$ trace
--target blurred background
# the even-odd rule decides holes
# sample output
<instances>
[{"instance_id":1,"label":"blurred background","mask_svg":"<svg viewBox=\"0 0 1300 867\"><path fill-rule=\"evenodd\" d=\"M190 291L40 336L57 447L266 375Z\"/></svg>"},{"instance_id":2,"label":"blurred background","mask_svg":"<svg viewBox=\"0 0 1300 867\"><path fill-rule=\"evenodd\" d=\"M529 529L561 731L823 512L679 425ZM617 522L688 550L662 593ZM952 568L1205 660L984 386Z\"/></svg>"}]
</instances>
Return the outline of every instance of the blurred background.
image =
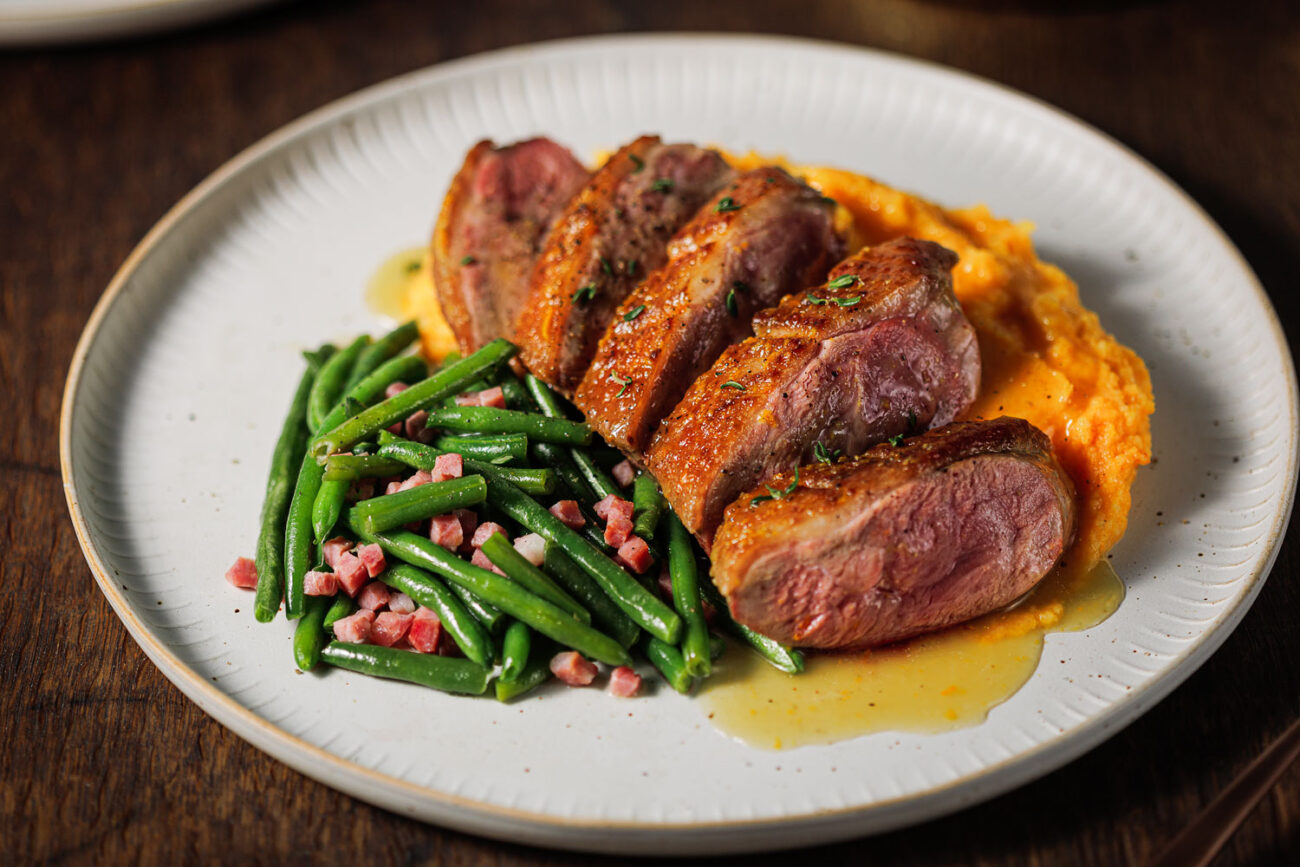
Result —
<instances>
[{"instance_id":1,"label":"blurred background","mask_svg":"<svg viewBox=\"0 0 1300 867\"><path fill-rule=\"evenodd\" d=\"M0 385L7 409L0 427L8 447L0 462L0 587L57 587L58 606L37 594L0 615L0 820L0 862L239 863L328 860L512 865L598 863L599 859L513 847L413 823L318 785L242 742L188 701L144 658L95 588L67 520L59 481L56 436L61 388L75 341L101 291L142 235L187 191L245 147L309 110L389 77L465 55L540 40L634 31L741 31L791 35L883 49L966 70L1053 103L1123 142L1173 178L1221 224L1259 275L1294 341L1300 268L1300 6L1290 0L1095 2L940 0L680 0L256 2L252 0L0 0ZM1159 706L1085 758L1035 783L971 810L920 827L798 855L826 863L1141 864L1300 713L1297 547L1293 528L1271 579L1244 623L1203 669ZM1215 864L1295 863L1300 846L1300 769L1292 768ZM76 635L76 661L41 654L38 629Z\"/></svg>"}]
</instances>

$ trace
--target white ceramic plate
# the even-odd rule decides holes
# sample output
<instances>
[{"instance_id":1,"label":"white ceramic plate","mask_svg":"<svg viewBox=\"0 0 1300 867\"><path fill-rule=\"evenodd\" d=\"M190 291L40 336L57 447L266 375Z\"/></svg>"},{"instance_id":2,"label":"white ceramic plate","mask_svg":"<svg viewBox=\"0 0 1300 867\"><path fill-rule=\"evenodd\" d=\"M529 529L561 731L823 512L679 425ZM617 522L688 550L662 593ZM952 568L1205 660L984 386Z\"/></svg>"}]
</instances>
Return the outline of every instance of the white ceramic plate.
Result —
<instances>
[{"instance_id":1,"label":"white ceramic plate","mask_svg":"<svg viewBox=\"0 0 1300 867\"><path fill-rule=\"evenodd\" d=\"M82 337L67 384L61 434L63 474L75 527L100 587L146 653L183 692L236 733L311 777L397 812L494 837L615 853L643 845L658 853L764 850L881 831L956 810L1044 774L1086 751L1158 701L1208 657L1241 618L1265 578L1289 515L1295 479L1296 390L1292 362L1267 299L1237 252L1193 202L1133 154L1057 111L988 83L899 57L825 44L763 38L651 36L574 41L514 49L443 65L375 87L300 120L236 158L182 201L141 243L109 287ZM1040 252L1078 278L1086 302L1150 363L1159 408L1153 422L1157 466L1139 475L1129 533L1113 560L1129 591L1117 614L1089 632L1049 636L1050 665L977 727L934 736L884 734L783 752L757 751L712 730L696 701L667 692L627 703L593 690L557 690L510 707L336 673L325 680L293 673L288 625L254 623L251 596L223 583L224 568L253 547L267 458L299 369L297 349L382 326L362 306L361 286L385 256L426 239L447 183L469 145L484 135L504 141L544 132L586 154L647 132L854 168L951 205L986 202L998 213L1037 222Z\"/></svg>"},{"instance_id":2,"label":"white ceramic plate","mask_svg":"<svg viewBox=\"0 0 1300 867\"><path fill-rule=\"evenodd\" d=\"M72 42L131 35L141 35L188 25L268 3L272 0L0 0L0 45L35 45Z\"/></svg>"}]
</instances>

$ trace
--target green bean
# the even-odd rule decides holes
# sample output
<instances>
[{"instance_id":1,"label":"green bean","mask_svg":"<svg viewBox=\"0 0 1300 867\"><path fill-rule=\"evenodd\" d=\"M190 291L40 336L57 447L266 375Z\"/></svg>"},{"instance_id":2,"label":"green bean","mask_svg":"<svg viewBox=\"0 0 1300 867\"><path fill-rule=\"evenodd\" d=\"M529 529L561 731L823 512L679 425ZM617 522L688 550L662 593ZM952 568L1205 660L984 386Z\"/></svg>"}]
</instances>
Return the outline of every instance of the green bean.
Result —
<instances>
[{"instance_id":1,"label":"green bean","mask_svg":"<svg viewBox=\"0 0 1300 867\"><path fill-rule=\"evenodd\" d=\"M611 495L618 495L619 490L612 479L596 462L590 453L578 448L572 448L571 457L578 471L593 494L593 500L599 500ZM548 385L530 373L526 379L527 390L541 410L542 414L553 419L567 419L568 415L558 397Z\"/></svg>"},{"instance_id":2,"label":"green bean","mask_svg":"<svg viewBox=\"0 0 1300 867\"><path fill-rule=\"evenodd\" d=\"M297 624L292 641L295 661L298 668L302 671L311 671L319 661L321 650L327 641L323 622L333 600L329 597L314 596L306 598L304 614Z\"/></svg>"},{"instance_id":3,"label":"green bean","mask_svg":"<svg viewBox=\"0 0 1300 867\"><path fill-rule=\"evenodd\" d=\"M508 682L501 678L497 679L495 683L495 692L497 700L503 702L508 702L534 689L551 679L552 675L549 665L549 657L541 653L540 658L533 659L517 677L514 681Z\"/></svg>"},{"instance_id":4,"label":"green bean","mask_svg":"<svg viewBox=\"0 0 1300 867\"><path fill-rule=\"evenodd\" d=\"M417 323L412 320L397 327L368 346L358 355L346 383L344 391L348 391L386 361L397 355L408 347L419 335Z\"/></svg>"},{"instance_id":5,"label":"green bean","mask_svg":"<svg viewBox=\"0 0 1300 867\"><path fill-rule=\"evenodd\" d=\"M296 483L295 473L305 451L307 435L306 408L315 373L309 366L300 379L273 452L261 514L255 559L258 577L254 606L255 618L262 623L271 621L279 609L284 587L284 542L286 521Z\"/></svg>"},{"instance_id":6,"label":"green bean","mask_svg":"<svg viewBox=\"0 0 1300 867\"><path fill-rule=\"evenodd\" d=\"M417 603L436 612L443 626L466 657L479 664L491 666L493 656L493 644L489 633L468 609L436 576L407 563L393 563L378 578L385 584L407 594Z\"/></svg>"},{"instance_id":7,"label":"green bean","mask_svg":"<svg viewBox=\"0 0 1300 867\"><path fill-rule=\"evenodd\" d=\"M572 615L522 588L507 578L465 562L429 540L405 531L371 535L363 533L354 525L353 530L368 541L378 542L387 553L398 559L435 572L449 581L466 588L485 601L550 638L587 656L612 665L627 664L629 658L624 648L613 639L576 620Z\"/></svg>"},{"instance_id":8,"label":"green bean","mask_svg":"<svg viewBox=\"0 0 1300 867\"><path fill-rule=\"evenodd\" d=\"M323 477L326 482L339 481L349 482L366 477L383 477L396 475L407 469L406 464L376 455L341 455L332 455L327 459Z\"/></svg>"},{"instance_id":9,"label":"green bean","mask_svg":"<svg viewBox=\"0 0 1300 867\"><path fill-rule=\"evenodd\" d=\"M467 588L453 582L449 582L448 586L450 590L485 628L491 633L497 633L507 625L508 619L505 614L498 609L482 600Z\"/></svg>"},{"instance_id":10,"label":"green bean","mask_svg":"<svg viewBox=\"0 0 1300 867\"><path fill-rule=\"evenodd\" d=\"M592 614L593 620L624 647L630 647L643 632L582 568L575 563L554 543L547 542L544 564L547 570L559 584L584 605Z\"/></svg>"},{"instance_id":11,"label":"green bean","mask_svg":"<svg viewBox=\"0 0 1300 867\"><path fill-rule=\"evenodd\" d=\"M439 365L439 369L445 369L461 359L463 355L458 351L453 349L444 355Z\"/></svg>"},{"instance_id":12,"label":"green bean","mask_svg":"<svg viewBox=\"0 0 1300 867\"><path fill-rule=\"evenodd\" d=\"M555 471L559 480L577 502L585 520L579 532L601 550L607 550L611 548L604 540L602 524L590 506L596 502L588 485L576 468L568 448L549 443L532 443L530 447L537 462Z\"/></svg>"},{"instance_id":13,"label":"green bean","mask_svg":"<svg viewBox=\"0 0 1300 867\"><path fill-rule=\"evenodd\" d=\"M374 435L379 431L459 390L461 386L512 356L518 350L507 341L498 338L467 358L463 359L373 406L317 436L308 451L319 461L323 462L329 454L347 450L354 444Z\"/></svg>"},{"instance_id":14,"label":"green bean","mask_svg":"<svg viewBox=\"0 0 1300 867\"><path fill-rule=\"evenodd\" d=\"M502 670L500 676L501 682L512 683L517 681L527 667L531 643L531 634L527 625L520 621L513 621L506 630L502 646Z\"/></svg>"},{"instance_id":15,"label":"green bean","mask_svg":"<svg viewBox=\"0 0 1300 867\"><path fill-rule=\"evenodd\" d=\"M506 576L537 596L570 613L582 623L591 624L591 614L582 605L555 583L553 579L525 558L501 532L495 532L480 546L483 553L492 563L505 572Z\"/></svg>"},{"instance_id":16,"label":"green bean","mask_svg":"<svg viewBox=\"0 0 1300 867\"><path fill-rule=\"evenodd\" d=\"M397 382L410 383L422 381L427 377L428 366L419 356L399 356L383 363L348 390L346 397L354 399L365 405L369 405L385 393L389 385Z\"/></svg>"},{"instance_id":17,"label":"green bean","mask_svg":"<svg viewBox=\"0 0 1300 867\"><path fill-rule=\"evenodd\" d=\"M635 479L633 493L634 515L634 533L643 539L652 540L664 511L665 501L654 478L649 473L640 472Z\"/></svg>"},{"instance_id":18,"label":"green bean","mask_svg":"<svg viewBox=\"0 0 1300 867\"><path fill-rule=\"evenodd\" d=\"M344 592L340 592L334 597L330 606L323 619L323 627L329 629L339 620L349 616L358 609L353 599Z\"/></svg>"},{"instance_id":19,"label":"green bean","mask_svg":"<svg viewBox=\"0 0 1300 867\"><path fill-rule=\"evenodd\" d=\"M535 411L535 406L523 384L509 369L505 367L503 374L499 377L498 384L501 388L508 408L519 411L530 412Z\"/></svg>"},{"instance_id":20,"label":"green bean","mask_svg":"<svg viewBox=\"0 0 1300 867\"><path fill-rule=\"evenodd\" d=\"M528 445L527 436L520 434L496 436L468 436L446 435L435 439L433 444L436 448L448 452L458 453L465 457L496 463L505 463L512 460L522 460L527 457Z\"/></svg>"},{"instance_id":21,"label":"green bean","mask_svg":"<svg viewBox=\"0 0 1300 867\"><path fill-rule=\"evenodd\" d=\"M313 536L318 545L327 539L341 514L347 493L351 485L351 481L324 479L319 486L312 508L312 518Z\"/></svg>"},{"instance_id":22,"label":"green bean","mask_svg":"<svg viewBox=\"0 0 1300 867\"><path fill-rule=\"evenodd\" d=\"M601 551L558 519L545 508L515 486L489 475L489 501L526 528L558 546L591 576L624 612L643 629L670 643L677 642L682 626L680 617Z\"/></svg>"},{"instance_id":23,"label":"green bean","mask_svg":"<svg viewBox=\"0 0 1300 867\"><path fill-rule=\"evenodd\" d=\"M286 523L285 538L285 611L287 619L294 620L302 616L304 601L304 577L311 565L312 545L314 538L313 515L314 506L322 480L323 467L317 463L310 453L305 453L302 459Z\"/></svg>"},{"instance_id":24,"label":"green bean","mask_svg":"<svg viewBox=\"0 0 1300 867\"><path fill-rule=\"evenodd\" d=\"M801 673L805 666L803 654L798 650L788 647L737 622L732 618L726 601L710 580L699 582L704 596L716 609L715 622L721 628L747 644L771 665L779 670L792 675Z\"/></svg>"},{"instance_id":25,"label":"green bean","mask_svg":"<svg viewBox=\"0 0 1300 867\"><path fill-rule=\"evenodd\" d=\"M685 634L682 644L682 654L688 672L695 676L706 677L711 673L711 663L709 650L709 629L702 612L699 584L692 538L674 512L667 515L669 539L669 565L674 605L686 624Z\"/></svg>"},{"instance_id":26,"label":"green bean","mask_svg":"<svg viewBox=\"0 0 1300 867\"><path fill-rule=\"evenodd\" d=\"M307 410L308 424L314 434L320 431L321 424L346 391L345 386L350 372L357 358L370 342L369 335L362 335L327 361L321 369L312 387Z\"/></svg>"},{"instance_id":27,"label":"green bean","mask_svg":"<svg viewBox=\"0 0 1300 867\"><path fill-rule=\"evenodd\" d=\"M409 523L482 503L486 497L487 486L483 476L472 475L446 481L429 483L406 490L361 501L349 510L348 519L350 524L368 534L382 532Z\"/></svg>"},{"instance_id":28,"label":"green bean","mask_svg":"<svg viewBox=\"0 0 1300 867\"><path fill-rule=\"evenodd\" d=\"M321 656L330 665L367 675L404 681L448 692L479 695L486 691L490 676L489 668L467 659L459 659L372 645L352 644L334 641L323 649Z\"/></svg>"},{"instance_id":29,"label":"green bean","mask_svg":"<svg viewBox=\"0 0 1300 867\"><path fill-rule=\"evenodd\" d=\"M682 653L676 646L662 641L652 636L647 636L642 645L642 649L646 657L675 691L688 695L694 684L694 678L687 669Z\"/></svg>"},{"instance_id":30,"label":"green bean","mask_svg":"<svg viewBox=\"0 0 1300 867\"><path fill-rule=\"evenodd\" d=\"M592 440L592 431L585 423L562 419L552 419L541 415L497 408L476 406L453 406L434 409L429 412L428 427L477 433L503 434L514 433L524 433L532 440L570 445L585 445Z\"/></svg>"},{"instance_id":31,"label":"green bean","mask_svg":"<svg viewBox=\"0 0 1300 867\"><path fill-rule=\"evenodd\" d=\"M552 418L571 418L569 410L550 386L539 378L530 373L525 375L524 380L525 387L543 414Z\"/></svg>"},{"instance_id":32,"label":"green bean","mask_svg":"<svg viewBox=\"0 0 1300 867\"><path fill-rule=\"evenodd\" d=\"M552 493L558 485L558 478L554 471L547 469L515 468L486 463L468 458L463 458L464 469L487 477L506 480L530 494L543 495ZM384 431L379 434L379 455L397 460L413 468L431 470L435 466L437 457L449 453L440 449L400 438Z\"/></svg>"}]
</instances>

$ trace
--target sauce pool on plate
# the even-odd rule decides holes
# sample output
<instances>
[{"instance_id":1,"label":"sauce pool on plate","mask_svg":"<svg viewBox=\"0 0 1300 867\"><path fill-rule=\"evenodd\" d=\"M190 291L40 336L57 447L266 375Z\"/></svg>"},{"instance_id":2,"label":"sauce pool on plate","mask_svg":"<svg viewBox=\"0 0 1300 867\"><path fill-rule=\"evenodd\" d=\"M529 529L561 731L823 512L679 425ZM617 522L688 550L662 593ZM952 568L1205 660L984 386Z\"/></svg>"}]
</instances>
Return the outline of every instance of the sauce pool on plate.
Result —
<instances>
[{"instance_id":1,"label":"sauce pool on plate","mask_svg":"<svg viewBox=\"0 0 1300 867\"><path fill-rule=\"evenodd\" d=\"M1124 585L1105 561L1080 576L1059 568L1017 604L971 622L895 645L862 652L808 654L806 671L794 677L775 670L756 655L734 648L717 661L714 675L703 682L699 697L713 726L757 748L778 749L831 743L882 731L935 733L979 724L990 710L1016 693L1037 670L1046 634L1087 629L1106 619L1124 599Z\"/></svg>"}]
</instances>

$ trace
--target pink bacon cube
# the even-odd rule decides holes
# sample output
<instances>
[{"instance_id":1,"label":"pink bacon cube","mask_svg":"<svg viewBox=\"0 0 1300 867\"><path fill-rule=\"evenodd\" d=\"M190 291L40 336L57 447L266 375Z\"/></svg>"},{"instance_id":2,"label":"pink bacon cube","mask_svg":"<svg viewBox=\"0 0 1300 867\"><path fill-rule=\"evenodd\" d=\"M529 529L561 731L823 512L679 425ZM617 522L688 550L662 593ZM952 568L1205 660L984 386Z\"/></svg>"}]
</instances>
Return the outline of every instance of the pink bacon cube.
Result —
<instances>
[{"instance_id":1,"label":"pink bacon cube","mask_svg":"<svg viewBox=\"0 0 1300 867\"><path fill-rule=\"evenodd\" d=\"M488 521L478 526L471 539L471 545L475 548L479 548L495 533L500 533L510 539L504 527L494 522Z\"/></svg>"},{"instance_id":2,"label":"pink bacon cube","mask_svg":"<svg viewBox=\"0 0 1300 867\"><path fill-rule=\"evenodd\" d=\"M386 567L386 559L383 551L379 544L374 543L362 545L356 549L356 553L366 569L369 576L373 578L382 573Z\"/></svg>"},{"instance_id":3,"label":"pink bacon cube","mask_svg":"<svg viewBox=\"0 0 1300 867\"><path fill-rule=\"evenodd\" d=\"M585 525L586 521L577 502L573 500L561 500L550 507L549 511L564 524L572 529L580 529Z\"/></svg>"},{"instance_id":4,"label":"pink bacon cube","mask_svg":"<svg viewBox=\"0 0 1300 867\"><path fill-rule=\"evenodd\" d=\"M619 515L613 515L607 523L604 535L605 543L617 549L625 544L632 535L634 526L632 521Z\"/></svg>"},{"instance_id":5,"label":"pink bacon cube","mask_svg":"<svg viewBox=\"0 0 1300 867\"><path fill-rule=\"evenodd\" d=\"M407 641L415 651L422 653L436 653L442 631L441 621L435 611L421 606L414 613L407 635Z\"/></svg>"},{"instance_id":6,"label":"pink bacon cube","mask_svg":"<svg viewBox=\"0 0 1300 867\"><path fill-rule=\"evenodd\" d=\"M310 596L333 596L337 594L339 587L338 579L333 573L313 570L305 573L304 580L304 594Z\"/></svg>"},{"instance_id":7,"label":"pink bacon cube","mask_svg":"<svg viewBox=\"0 0 1300 867\"><path fill-rule=\"evenodd\" d=\"M498 567L482 552L481 548L475 548L471 560L471 564L503 576L506 574Z\"/></svg>"},{"instance_id":8,"label":"pink bacon cube","mask_svg":"<svg viewBox=\"0 0 1300 867\"><path fill-rule=\"evenodd\" d=\"M549 666L553 674L562 681L570 686L588 686L595 678L598 670L596 666L575 651L558 652L550 661Z\"/></svg>"},{"instance_id":9,"label":"pink bacon cube","mask_svg":"<svg viewBox=\"0 0 1300 867\"><path fill-rule=\"evenodd\" d=\"M463 457L457 453L448 453L437 456L432 474L432 481L439 482L460 478L463 474Z\"/></svg>"},{"instance_id":10,"label":"pink bacon cube","mask_svg":"<svg viewBox=\"0 0 1300 867\"><path fill-rule=\"evenodd\" d=\"M618 550L615 559L638 574L643 574L653 562L653 558L647 543L638 536L632 535Z\"/></svg>"},{"instance_id":11,"label":"pink bacon cube","mask_svg":"<svg viewBox=\"0 0 1300 867\"><path fill-rule=\"evenodd\" d=\"M385 611L376 615L370 634L370 640L375 644L390 647L398 643L407 633L413 620L413 614L401 614L389 611Z\"/></svg>"},{"instance_id":12,"label":"pink bacon cube","mask_svg":"<svg viewBox=\"0 0 1300 867\"><path fill-rule=\"evenodd\" d=\"M429 538L436 544L452 552L457 551L464 541L464 532L460 519L454 514L445 514L431 518Z\"/></svg>"},{"instance_id":13,"label":"pink bacon cube","mask_svg":"<svg viewBox=\"0 0 1300 867\"><path fill-rule=\"evenodd\" d=\"M344 642L357 644L364 643L370 638L372 627L375 620L375 612L361 608L352 615L337 620L333 625L334 634L337 640Z\"/></svg>"},{"instance_id":14,"label":"pink bacon cube","mask_svg":"<svg viewBox=\"0 0 1300 867\"><path fill-rule=\"evenodd\" d=\"M629 667L625 666L619 666L611 671L609 679L608 690L612 695L620 697L633 697L639 693L642 683L642 677Z\"/></svg>"},{"instance_id":15,"label":"pink bacon cube","mask_svg":"<svg viewBox=\"0 0 1300 867\"><path fill-rule=\"evenodd\" d=\"M388 605L391 593L388 587L379 581L371 581L362 588L356 598L359 608L375 611L382 609Z\"/></svg>"},{"instance_id":16,"label":"pink bacon cube","mask_svg":"<svg viewBox=\"0 0 1300 867\"><path fill-rule=\"evenodd\" d=\"M340 555L349 551L355 547L355 543L343 537L335 537L322 544L322 556L325 564L332 569L336 568L337 560Z\"/></svg>"},{"instance_id":17,"label":"pink bacon cube","mask_svg":"<svg viewBox=\"0 0 1300 867\"><path fill-rule=\"evenodd\" d=\"M528 534L515 539L513 543L517 551L534 566L542 566L544 562L546 541L538 534Z\"/></svg>"},{"instance_id":18,"label":"pink bacon cube","mask_svg":"<svg viewBox=\"0 0 1300 867\"><path fill-rule=\"evenodd\" d=\"M370 577L365 566L359 558L351 552L346 552L336 557L335 574L341 587L349 596L355 597Z\"/></svg>"},{"instance_id":19,"label":"pink bacon cube","mask_svg":"<svg viewBox=\"0 0 1300 867\"><path fill-rule=\"evenodd\" d=\"M608 522L615 517L621 517L627 520L632 520L634 508L633 503L616 495L611 494L594 505L593 509L598 517L602 520Z\"/></svg>"},{"instance_id":20,"label":"pink bacon cube","mask_svg":"<svg viewBox=\"0 0 1300 867\"><path fill-rule=\"evenodd\" d=\"M635 470L629 460L623 460L612 468L611 472L616 482L622 487L627 487L632 484L635 479Z\"/></svg>"},{"instance_id":21,"label":"pink bacon cube","mask_svg":"<svg viewBox=\"0 0 1300 867\"><path fill-rule=\"evenodd\" d=\"M254 561L245 557L239 557L225 574L226 580L234 586L243 589L255 589L257 584L258 575Z\"/></svg>"}]
</instances>

